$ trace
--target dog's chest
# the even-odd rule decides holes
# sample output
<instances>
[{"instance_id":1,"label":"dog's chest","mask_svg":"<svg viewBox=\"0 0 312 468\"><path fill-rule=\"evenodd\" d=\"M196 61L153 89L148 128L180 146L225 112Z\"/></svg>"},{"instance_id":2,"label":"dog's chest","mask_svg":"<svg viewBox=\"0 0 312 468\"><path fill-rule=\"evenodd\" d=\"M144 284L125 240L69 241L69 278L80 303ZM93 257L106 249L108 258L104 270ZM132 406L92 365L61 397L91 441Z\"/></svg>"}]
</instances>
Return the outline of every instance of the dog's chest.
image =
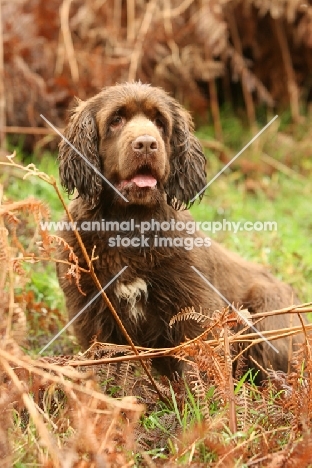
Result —
<instances>
[{"instance_id":1,"label":"dog's chest","mask_svg":"<svg viewBox=\"0 0 312 468\"><path fill-rule=\"evenodd\" d=\"M120 282L117 283L115 289L115 294L120 305L121 310L125 311L128 319L136 324L146 320L146 305L148 294L147 287L147 283L141 278L138 277L131 282L126 283Z\"/></svg>"}]
</instances>

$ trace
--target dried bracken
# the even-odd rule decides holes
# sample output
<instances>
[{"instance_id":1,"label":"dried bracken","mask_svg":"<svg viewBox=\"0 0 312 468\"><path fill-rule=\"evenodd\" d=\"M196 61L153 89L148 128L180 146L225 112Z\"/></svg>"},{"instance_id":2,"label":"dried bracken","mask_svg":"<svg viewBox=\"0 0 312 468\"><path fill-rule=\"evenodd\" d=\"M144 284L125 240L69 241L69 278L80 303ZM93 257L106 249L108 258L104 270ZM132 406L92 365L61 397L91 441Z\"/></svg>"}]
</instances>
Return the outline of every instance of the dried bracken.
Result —
<instances>
[{"instance_id":1,"label":"dried bracken","mask_svg":"<svg viewBox=\"0 0 312 468\"><path fill-rule=\"evenodd\" d=\"M309 77L312 71L311 50L312 45L311 24L312 6L299 0L275 1L243 0L198 0L172 1L152 0L147 3L141 0L108 0L104 2L53 0L48 2L19 0L14 2L6 0L2 2L4 60L5 66L4 81L6 116L7 131L18 133L18 126L45 127L40 113L58 126L63 126L66 109L76 95L82 99L92 96L104 86L139 79L165 88L193 110L204 113L210 108L217 133L222 131L219 119L219 105L226 99L235 105L244 103L250 123L255 123L255 104L261 102L268 106L289 104L295 121L299 119L299 104L308 101L311 93ZM1 126L5 125L5 116L1 115ZM26 133L39 133L35 130L25 129Z\"/></svg>"}]
</instances>

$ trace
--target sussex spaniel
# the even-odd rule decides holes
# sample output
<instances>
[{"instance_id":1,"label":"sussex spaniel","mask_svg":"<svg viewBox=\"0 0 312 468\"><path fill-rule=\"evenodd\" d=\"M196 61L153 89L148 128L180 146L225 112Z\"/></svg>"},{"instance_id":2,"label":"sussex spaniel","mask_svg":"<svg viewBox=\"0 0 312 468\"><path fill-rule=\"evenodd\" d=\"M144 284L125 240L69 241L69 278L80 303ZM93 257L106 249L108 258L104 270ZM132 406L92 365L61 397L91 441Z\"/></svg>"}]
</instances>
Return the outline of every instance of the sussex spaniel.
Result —
<instances>
[{"instance_id":1,"label":"sussex spaniel","mask_svg":"<svg viewBox=\"0 0 312 468\"><path fill-rule=\"evenodd\" d=\"M154 227L165 220L169 223L185 222L193 220L187 211L181 211L190 206L194 197L206 184L205 159L200 143L193 133L193 124L189 113L180 106L178 102L161 89L139 83L128 83L103 89L98 95L84 102L79 102L72 115L65 131L66 140L59 143L60 181L70 195L76 190L77 197L70 203L70 212L77 225L89 255L95 247L94 269L103 287L125 266L129 267L105 290L135 344L148 347L168 347L179 344L185 337L192 338L200 332L192 321L181 322L171 328L168 324L171 318L183 308L194 306L196 310L202 309L208 314L225 306L222 296L237 306L241 305L252 313L282 308L297 302L290 287L276 279L261 266L250 263L227 251L217 243L211 242L199 231L191 236L194 246L190 249L190 235L183 230L171 231L168 226L141 234L141 223L154 221ZM74 322L74 330L82 346L86 349L93 340L122 344L125 340L102 298L98 296ZM65 294L69 317L73 318L98 292L89 274L82 273L81 286L86 295L79 294L75 284L66 278L67 266L59 262L58 273L60 284ZM274 342L280 353L275 353L265 342L251 348L249 352L264 368L287 369L289 341L285 339ZM258 325L259 330L288 327L288 316L269 317ZM87 268L73 231L59 233L74 249L81 261L81 265ZM115 222L113 231L94 229L82 229L82 222ZM155 363L168 375L179 368L177 361L167 358ZM215 291L194 271L193 266L215 287ZM160 246L154 242L156 237L169 240ZM62 260L68 259L68 250L60 253ZM169 238L180 239L171 248ZM294 315L292 324L299 324L298 318ZM131 226L120 224L132 220Z\"/></svg>"}]
</instances>

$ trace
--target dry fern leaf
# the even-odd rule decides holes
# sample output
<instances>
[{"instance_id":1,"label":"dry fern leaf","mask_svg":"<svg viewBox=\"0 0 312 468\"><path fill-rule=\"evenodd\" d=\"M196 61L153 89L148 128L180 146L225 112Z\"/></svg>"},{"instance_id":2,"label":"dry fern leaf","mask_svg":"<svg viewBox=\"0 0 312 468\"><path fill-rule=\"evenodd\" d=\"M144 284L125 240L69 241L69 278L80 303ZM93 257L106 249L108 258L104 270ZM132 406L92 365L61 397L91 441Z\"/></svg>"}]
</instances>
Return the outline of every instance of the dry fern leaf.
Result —
<instances>
[{"instance_id":1,"label":"dry fern leaf","mask_svg":"<svg viewBox=\"0 0 312 468\"><path fill-rule=\"evenodd\" d=\"M8 215L9 219L11 215L11 221L16 224L18 220L12 213L17 211L21 213L32 214L38 224L43 218L47 220L50 216L50 212L48 207L45 203L41 201L31 197L29 199L1 205L0 210L0 215Z\"/></svg>"},{"instance_id":2,"label":"dry fern leaf","mask_svg":"<svg viewBox=\"0 0 312 468\"><path fill-rule=\"evenodd\" d=\"M201 313L202 312L196 312L194 307L187 307L183 309L177 314L172 317L169 323L169 326L172 327L175 323L183 321L193 320L200 324L204 327L206 326L208 321L211 321L211 318L206 315Z\"/></svg>"},{"instance_id":3,"label":"dry fern leaf","mask_svg":"<svg viewBox=\"0 0 312 468\"><path fill-rule=\"evenodd\" d=\"M181 49L180 54L181 60L181 64L184 68L187 67L188 72L195 80L204 81L209 81L218 77L222 76L224 73L224 65L222 62L214 60L209 60L204 57L204 52L200 47L193 45L189 45Z\"/></svg>"},{"instance_id":4,"label":"dry fern leaf","mask_svg":"<svg viewBox=\"0 0 312 468\"><path fill-rule=\"evenodd\" d=\"M186 372L186 379L188 384L194 395L199 403L201 411L206 421L211 421L210 409L209 404L210 406L210 399L207 398L208 391L211 386L204 379L197 365L193 365L191 369Z\"/></svg>"},{"instance_id":5,"label":"dry fern leaf","mask_svg":"<svg viewBox=\"0 0 312 468\"><path fill-rule=\"evenodd\" d=\"M66 274L66 278L70 281L74 279L78 290L81 294L85 295L86 294L82 291L80 283L81 273L79 265L79 258L74 252L73 248L62 238L58 236L54 235L49 235L49 242L54 242L58 245L63 247L64 251L68 251L68 261L72 264L70 264Z\"/></svg>"},{"instance_id":6,"label":"dry fern leaf","mask_svg":"<svg viewBox=\"0 0 312 468\"><path fill-rule=\"evenodd\" d=\"M275 103L271 94L270 93L256 76L248 67L246 64L246 60L232 47L229 46L227 50L227 56L228 56L233 73L233 80L237 81L239 77L245 84L249 92L256 92L260 100L268 105L268 106L273 107Z\"/></svg>"},{"instance_id":7,"label":"dry fern leaf","mask_svg":"<svg viewBox=\"0 0 312 468\"><path fill-rule=\"evenodd\" d=\"M195 14L193 18L194 24L194 31L203 45L206 52L210 57L219 56L228 48L227 25L223 17L222 7L217 3L219 2L211 0L208 2L203 2L202 6L198 11L196 16Z\"/></svg>"},{"instance_id":8,"label":"dry fern leaf","mask_svg":"<svg viewBox=\"0 0 312 468\"><path fill-rule=\"evenodd\" d=\"M4 291L0 291L0 317L1 321L0 330L0 334L1 340L7 339L10 337L14 339L17 343L21 345L24 341L26 337L26 316L21 304L16 302L10 303L10 298L9 294Z\"/></svg>"},{"instance_id":9,"label":"dry fern leaf","mask_svg":"<svg viewBox=\"0 0 312 468\"><path fill-rule=\"evenodd\" d=\"M257 8L259 16L265 16L268 12L273 19L282 18L286 18L287 22L293 23L297 18L299 13L303 11L302 6L303 2L300 0L248 0Z\"/></svg>"},{"instance_id":10,"label":"dry fern leaf","mask_svg":"<svg viewBox=\"0 0 312 468\"><path fill-rule=\"evenodd\" d=\"M0 260L2 267L1 275L5 275L8 267L9 261L9 256L8 235L8 231L5 227L0 225ZM1 290L4 285L1 280L0 284Z\"/></svg>"}]
</instances>

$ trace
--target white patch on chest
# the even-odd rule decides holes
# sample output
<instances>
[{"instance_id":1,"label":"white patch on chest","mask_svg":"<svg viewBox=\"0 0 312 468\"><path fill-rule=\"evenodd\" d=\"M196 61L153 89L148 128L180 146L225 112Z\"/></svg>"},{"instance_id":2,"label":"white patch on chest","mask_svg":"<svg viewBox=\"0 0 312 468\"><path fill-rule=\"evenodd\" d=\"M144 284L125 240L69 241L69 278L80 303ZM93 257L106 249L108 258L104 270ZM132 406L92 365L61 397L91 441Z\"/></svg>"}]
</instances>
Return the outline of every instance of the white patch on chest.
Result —
<instances>
[{"instance_id":1,"label":"white patch on chest","mask_svg":"<svg viewBox=\"0 0 312 468\"><path fill-rule=\"evenodd\" d=\"M119 300L119 301L123 300L127 302L129 309L129 318L135 322L141 321L146 319L145 315L144 306L144 302L146 302L148 294L147 289L147 285L145 281L141 278L137 278L132 282L127 284L119 283L116 286L115 293Z\"/></svg>"}]
</instances>

